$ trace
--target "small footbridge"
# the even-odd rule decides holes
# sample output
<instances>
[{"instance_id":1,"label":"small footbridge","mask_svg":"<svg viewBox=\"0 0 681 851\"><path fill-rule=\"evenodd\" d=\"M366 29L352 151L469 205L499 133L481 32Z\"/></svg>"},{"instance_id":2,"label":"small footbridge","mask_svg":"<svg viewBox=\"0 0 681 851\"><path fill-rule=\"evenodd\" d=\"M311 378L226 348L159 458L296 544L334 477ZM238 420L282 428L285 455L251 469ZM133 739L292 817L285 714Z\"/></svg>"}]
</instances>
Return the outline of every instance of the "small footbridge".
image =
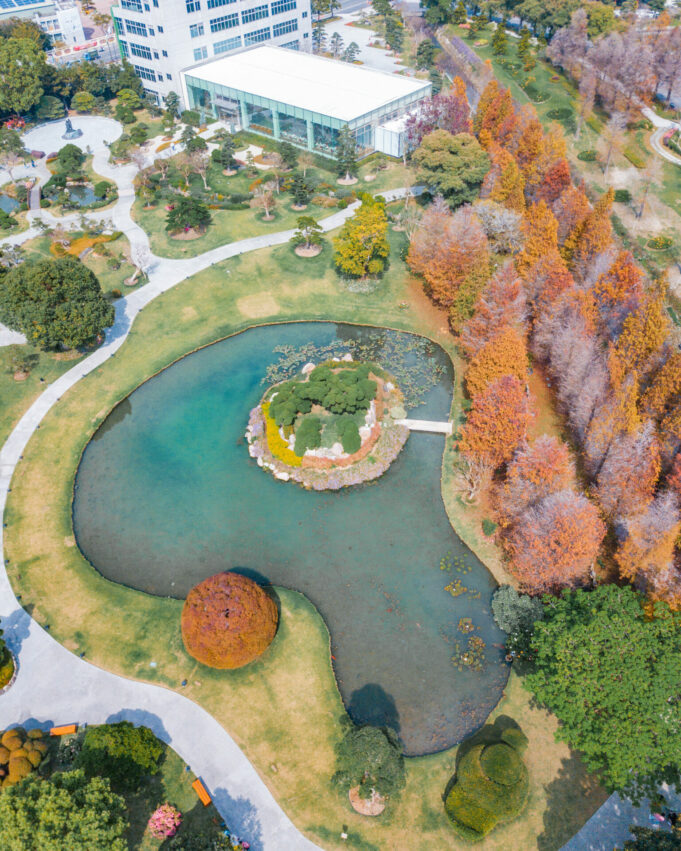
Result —
<instances>
[{"instance_id":1,"label":"small footbridge","mask_svg":"<svg viewBox=\"0 0 681 851\"><path fill-rule=\"evenodd\" d=\"M397 424L406 426L412 431L416 431L441 434L448 435L452 435L452 424L449 420L444 422L436 421L408 419L395 420Z\"/></svg>"}]
</instances>

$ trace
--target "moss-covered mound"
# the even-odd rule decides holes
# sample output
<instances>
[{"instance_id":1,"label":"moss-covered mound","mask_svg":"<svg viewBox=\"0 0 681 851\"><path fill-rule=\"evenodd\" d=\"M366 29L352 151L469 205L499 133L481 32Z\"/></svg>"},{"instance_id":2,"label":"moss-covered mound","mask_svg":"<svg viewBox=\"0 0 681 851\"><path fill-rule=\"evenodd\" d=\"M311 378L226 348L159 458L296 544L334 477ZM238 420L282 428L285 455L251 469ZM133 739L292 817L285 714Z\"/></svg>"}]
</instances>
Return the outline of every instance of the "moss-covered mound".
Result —
<instances>
[{"instance_id":1,"label":"moss-covered mound","mask_svg":"<svg viewBox=\"0 0 681 851\"><path fill-rule=\"evenodd\" d=\"M519 815L525 805L528 789L528 773L520 755L526 744L526 738L518 730L507 730L502 735L500 741L489 744L481 743L470 748L460 760L455 780L445 800L445 810L455 830L461 837L471 841L480 840L500 823L511 821Z\"/></svg>"},{"instance_id":2,"label":"moss-covered mound","mask_svg":"<svg viewBox=\"0 0 681 851\"><path fill-rule=\"evenodd\" d=\"M242 667L260 656L268 647L275 635L278 621L278 612L275 603L261 587L247 577L231 572L223 572L201 582L190 591L184 604L181 621L182 635L187 652L203 664L220 669L232 669Z\"/></svg>"},{"instance_id":3,"label":"moss-covered mound","mask_svg":"<svg viewBox=\"0 0 681 851\"><path fill-rule=\"evenodd\" d=\"M42 731L38 729L32 729L27 732L20 726L0 733L0 785L4 788L14 785L22 780L38 767L48 750L47 744L44 740Z\"/></svg>"}]
</instances>

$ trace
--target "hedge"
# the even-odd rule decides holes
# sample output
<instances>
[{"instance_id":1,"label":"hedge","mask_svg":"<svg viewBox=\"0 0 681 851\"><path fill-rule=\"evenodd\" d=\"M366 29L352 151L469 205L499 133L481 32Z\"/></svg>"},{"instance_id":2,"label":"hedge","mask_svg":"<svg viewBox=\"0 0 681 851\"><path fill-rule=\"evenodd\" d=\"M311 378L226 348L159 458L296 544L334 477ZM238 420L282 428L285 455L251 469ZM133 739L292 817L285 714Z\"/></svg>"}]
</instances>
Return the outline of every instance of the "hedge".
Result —
<instances>
[{"instance_id":1,"label":"hedge","mask_svg":"<svg viewBox=\"0 0 681 851\"><path fill-rule=\"evenodd\" d=\"M267 443L269 450L273 456L289 466L298 467L302 465L302 458L289 449L288 444L281 436L276 423L269 413L269 402L263 402L261 407L265 418Z\"/></svg>"},{"instance_id":2,"label":"hedge","mask_svg":"<svg viewBox=\"0 0 681 851\"><path fill-rule=\"evenodd\" d=\"M626 159L632 163L636 168L641 169L645 168L645 161L637 151L629 146L624 148L622 152Z\"/></svg>"}]
</instances>

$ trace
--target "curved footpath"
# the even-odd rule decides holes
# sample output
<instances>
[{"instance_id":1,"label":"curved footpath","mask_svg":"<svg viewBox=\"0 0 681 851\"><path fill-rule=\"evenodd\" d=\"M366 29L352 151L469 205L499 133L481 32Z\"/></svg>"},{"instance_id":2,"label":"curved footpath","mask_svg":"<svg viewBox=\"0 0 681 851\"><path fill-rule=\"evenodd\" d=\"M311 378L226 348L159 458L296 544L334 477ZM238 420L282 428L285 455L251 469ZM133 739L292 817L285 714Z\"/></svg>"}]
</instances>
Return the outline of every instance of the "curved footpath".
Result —
<instances>
[{"instance_id":1,"label":"curved footpath","mask_svg":"<svg viewBox=\"0 0 681 851\"><path fill-rule=\"evenodd\" d=\"M186 761L208 788L222 816L232 829L250 842L253 850L317 849L316 845L305 838L285 815L247 758L222 726L197 704L174 691L111 674L68 652L28 615L13 593L3 562L0 572L0 618L7 642L19 661L18 677L10 690L0 697L0 729L17 724L46 727L63 723L93 724L124 719L148 726ZM0 452L0 511L3 515L12 475L31 436L49 410L66 391L112 356L125 341L137 313L157 296L213 264L245 252L288 242L293 230L258 236L222 246L192 259L181 260L153 257L147 284L116 303L115 320L101 347L46 388L20 420ZM116 181L120 197L115 207L97 216L110 219L130 240L149 242L146 234L129 217L134 195L132 181L137 167L113 167L103 160L104 151L95 151L94 167L97 172ZM325 231L338 227L353 213L359 202L319 222ZM410 189L396 189L382 193L387 200L401 199ZM10 241L17 245L35 235L27 230ZM208 735L196 736L197 728Z\"/></svg>"},{"instance_id":2,"label":"curved footpath","mask_svg":"<svg viewBox=\"0 0 681 851\"><path fill-rule=\"evenodd\" d=\"M19 661L18 677L10 690L0 697L0 729L18 724L47 728L60 723L95 724L126 719L150 727L159 738L168 743L206 784L221 815L234 831L250 841L253 851L294 851L319 848L299 832L277 803L245 755L221 725L200 706L175 691L111 674L74 655L55 640L27 614L15 597L2 560L0 571L0 618L7 643ZM114 325L107 331L103 346L47 387L19 421L0 451L0 511L3 516L12 475L31 436L57 400L80 379L108 360L123 344L138 312L157 296L211 265L243 253L288 242L293 230L258 236L224 245L193 258L177 260L152 256L148 284L116 302ZM629 838L629 824L647 824L647 812L614 794L564 847L564 851L609 851ZM149 245L148 235L131 219L136 165L114 167L108 162L109 150L103 145L93 147L93 169L116 183L120 197L113 208L88 214L89 219L108 220L132 242ZM319 222L325 232L340 226L357 208L359 201ZM77 224L81 213L58 219L43 210L29 212L30 220L41 218L50 223ZM19 245L41 233L33 224L27 231L2 240L3 244ZM419 187L390 190L380 193L389 201L422 191ZM24 339L0 326L0 346ZM41 185L48 177L47 168L37 166ZM23 176L36 174L34 169L16 170ZM198 727L209 735L195 736ZM3 543L3 531L0 527L0 549Z\"/></svg>"}]
</instances>

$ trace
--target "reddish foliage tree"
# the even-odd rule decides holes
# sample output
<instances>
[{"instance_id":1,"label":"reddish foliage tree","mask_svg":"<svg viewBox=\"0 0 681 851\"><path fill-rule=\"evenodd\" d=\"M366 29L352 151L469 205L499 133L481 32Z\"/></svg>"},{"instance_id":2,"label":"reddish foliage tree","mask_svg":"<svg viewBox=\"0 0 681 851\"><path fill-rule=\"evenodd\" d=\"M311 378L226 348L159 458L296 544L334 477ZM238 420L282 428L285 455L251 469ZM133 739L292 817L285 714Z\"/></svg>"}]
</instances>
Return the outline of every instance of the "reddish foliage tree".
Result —
<instances>
[{"instance_id":1,"label":"reddish foliage tree","mask_svg":"<svg viewBox=\"0 0 681 851\"><path fill-rule=\"evenodd\" d=\"M408 149L413 150L419 146L423 138L434 130L441 129L445 130L453 135L463 132L472 133L472 122L470 114L470 106L467 98L465 85L460 77L455 77L451 88L446 92L442 92L423 102L417 112L413 113L408 117L405 129Z\"/></svg>"},{"instance_id":2,"label":"reddish foliage tree","mask_svg":"<svg viewBox=\"0 0 681 851\"><path fill-rule=\"evenodd\" d=\"M558 245L563 245L568 237L578 229L590 211L590 205L587 197L582 188L572 185L564 190L551 206L558 223Z\"/></svg>"},{"instance_id":3,"label":"reddish foliage tree","mask_svg":"<svg viewBox=\"0 0 681 851\"><path fill-rule=\"evenodd\" d=\"M525 208L524 189L524 180L514 156L493 141L488 148L491 160L491 167L483 182L479 196L484 199L488 198L518 212L522 212Z\"/></svg>"},{"instance_id":4,"label":"reddish foliage tree","mask_svg":"<svg viewBox=\"0 0 681 851\"><path fill-rule=\"evenodd\" d=\"M626 317L637 308L643 296L643 277L630 252L621 251L606 273L599 277L592 291L596 307L598 311L601 325L608 336L613 340L619 335Z\"/></svg>"},{"instance_id":5,"label":"reddish foliage tree","mask_svg":"<svg viewBox=\"0 0 681 851\"><path fill-rule=\"evenodd\" d=\"M655 587L657 574L666 575L673 566L674 547L681 528L677 497L675 493L667 491L655 498L642 513L629 517L625 524L625 538L615 554L622 577L633 581L645 588Z\"/></svg>"},{"instance_id":6,"label":"reddish foliage tree","mask_svg":"<svg viewBox=\"0 0 681 851\"><path fill-rule=\"evenodd\" d=\"M504 325L512 325L519 330L524 329L525 311L525 298L522 283L512 262L509 261L496 272L480 295L475 305L473 315L463 328L460 339L460 344L468 356L473 357Z\"/></svg>"},{"instance_id":7,"label":"reddish foliage tree","mask_svg":"<svg viewBox=\"0 0 681 851\"><path fill-rule=\"evenodd\" d=\"M537 189L536 196L536 200L542 200L551 205L558 200L562 193L571 186L571 177L568 162L564 157L552 164L542 178Z\"/></svg>"},{"instance_id":8,"label":"reddish foliage tree","mask_svg":"<svg viewBox=\"0 0 681 851\"><path fill-rule=\"evenodd\" d=\"M543 151L544 137L543 128L536 114L536 110L530 104L530 111L521 119L522 126L514 153L519 165L522 174L528 184L534 184L537 180L537 172L540 158Z\"/></svg>"},{"instance_id":9,"label":"reddish foliage tree","mask_svg":"<svg viewBox=\"0 0 681 851\"><path fill-rule=\"evenodd\" d=\"M642 511L652 500L660 470L660 452L653 422L649 420L633 432L619 436L612 442L597 478L597 493L599 501L606 514L611 517L625 517Z\"/></svg>"},{"instance_id":10,"label":"reddish foliage tree","mask_svg":"<svg viewBox=\"0 0 681 851\"><path fill-rule=\"evenodd\" d=\"M189 592L182 611L181 624L183 641L187 652L201 663L218 669L230 669L242 667L260 656L270 644L277 630L278 614L276 605L272 599L262 588L249 578L232 572L225 572L213 576L200 583Z\"/></svg>"},{"instance_id":11,"label":"reddish foliage tree","mask_svg":"<svg viewBox=\"0 0 681 851\"><path fill-rule=\"evenodd\" d=\"M517 255L516 264L518 271L522 274L526 273L540 258L549 252L557 249L557 222L551 211L543 200L528 207L523 219L522 228L525 239L524 247L521 252Z\"/></svg>"},{"instance_id":12,"label":"reddish foliage tree","mask_svg":"<svg viewBox=\"0 0 681 851\"><path fill-rule=\"evenodd\" d=\"M555 303L562 294L574 287L573 279L558 251L554 249L541 256L527 272L524 278L528 303L531 307L535 315L541 314L550 306Z\"/></svg>"},{"instance_id":13,"label":"reddish foliage tree","mask_svg":"<svg viewBox=\"0 0 681 851\"><path fill-rule=\"evenodd\" d=\"M667 482L671 490L675 492L681 504L681 453L677 453L667 480Z\"/></svg>"},{"instance_id":14,"label":"reddish foliage tree","mask_svg":"<svg viewBox=\"0 0 681 851\"><path fill-rule=\"evenodd\" d=\"M492 78L482 91L473 120L473 132L478 135L482 127L482 122L484 117L492 102L496 97L499 92L500 88L499 84L496 78Z\"/></svg>"},{"instance_id":15,"label":"reddish foliage tree","mask_svg":"<svg viewBox=\"0 0 681 851\"><path fill-rule=\"evenodd\" d=\"M660 432L663 460L668 465L671 461L681 449L681 405L676 404L663 418L660 424Z\"/></svg>"},{"instance_id":16,"label":"reddish foliage tree","mask_svg":"<svg viewBox=\"0 0 681 851\"><path fill-rule=\"evenodd\" d=\"M458 290L466 278L477 271L488 275L489 259L489 247L485 232L470 206L461 207L454 215L450 214L446 204L442 201L437 201L426 210L411 241L407 258L407 262L411 269L423 277L428 293L438 303L448 307L453 304Z\"/></svg>"},{"instance_id":17,"label":"reddish foliage tree","mask_svg":"<svg viewBox=\"0 0 681 851\"><path fill-rule=\"evenodd\" d=\"M528 446L517 451L509 465L504 485L499 489L497 503L500 516L505 524L511 523L528 508L549 495L573 487L575 478L575 469L567 445L553 436L542 435Z\"/></svg>"},{"instance_id":18,"label":"reddish foliage tree","mask_svg":"<svg viewBox=\"0 0 681 851\"><path fill-rule=\"evenodd\" d=\"M486 140L496 141L498 137L506 119L514 113L513 101L509 90L504 88L500 88L485 110L480 123L479 135L481 144ZM480 110L480 102L478 108L478 113Z\"/></svg>"},{"instance_id":19,"label":"reddish foliage tree","mask_svg":"<svg viewBox=\"0 0 681 851\"><path fill-rule=\"evenodd\" d=\"M515 375L520 381L525 379L527 368L527 352L525 339L512 326L507 326L501 330L478 351L469 364L465 374L466 385L470 398L474 397L485 390L490 383L505 375Z\"/></svg>"},{"instance_id":20,"label":"reddish foliage tree","mask_svg":"<svg viewBox=\"0 0 681 851\"><path fill-rule=\"evenodd\" d=\"M517 447L525 441L527 430L535 414L534 409L521 381L515 376L503 376L487 386L485 390L474 398L466 423L462 428L459 449L466 456L479 459L494 469L509 461Z\"/></svg>"},{"instance_id":21,"label":"reddish foliage tree","mask_svg":"<svg viewBox=\"0 0 681 851\"><path fill-rule=\"evenodd\" d=\"M518 519L506 537L505 543L511 557L510 570L519 582L523 590L531 594L556 593L563 588L584 585L589 582L591 569L605 533L605 526L599 515L597 508L585 497L569 489L549 495L525 511Z\"/></svg>"}]
</instances>

